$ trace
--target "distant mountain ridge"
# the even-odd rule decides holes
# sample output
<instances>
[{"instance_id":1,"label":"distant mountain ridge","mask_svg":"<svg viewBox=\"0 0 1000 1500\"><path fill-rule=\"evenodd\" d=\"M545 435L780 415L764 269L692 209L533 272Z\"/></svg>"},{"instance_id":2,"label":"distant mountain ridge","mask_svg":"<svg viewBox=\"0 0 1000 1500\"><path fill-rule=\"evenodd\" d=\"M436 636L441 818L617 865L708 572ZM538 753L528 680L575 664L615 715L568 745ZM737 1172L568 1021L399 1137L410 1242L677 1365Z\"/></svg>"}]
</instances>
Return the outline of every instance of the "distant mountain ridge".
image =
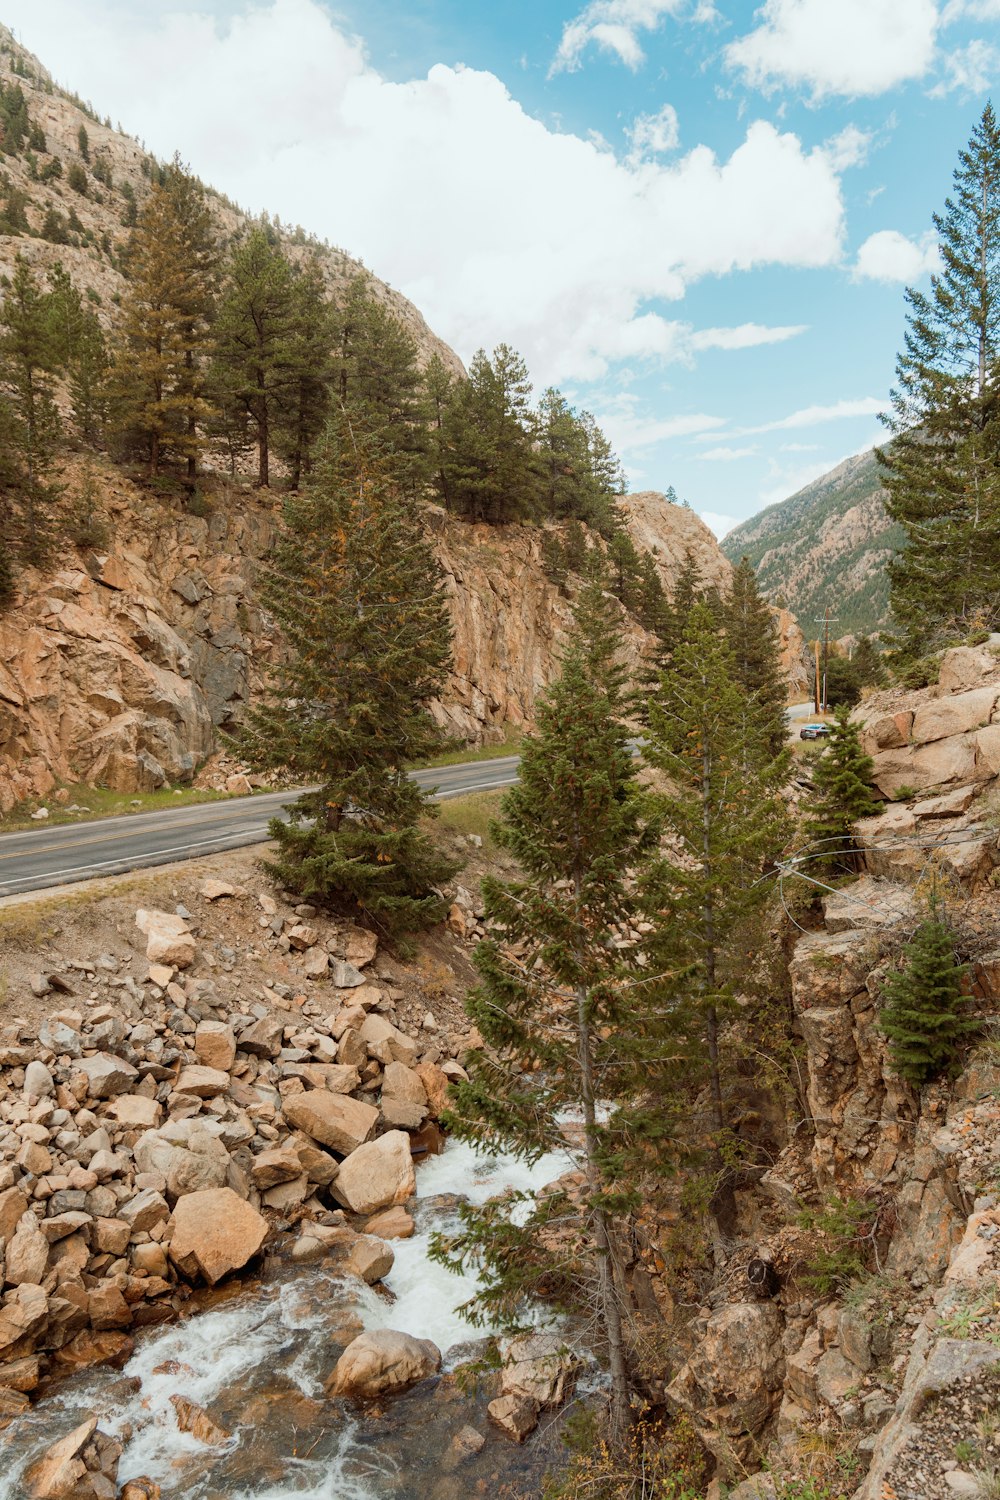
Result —
<instances>
[{"instance_id":1,"label":"distant mountain ridge","mask_svg":"<svg viewBox=\"0 0 1000 1500\"><path fill-rule=\"evenodd\" d=\"M795 614L807 638L815 634L813 623L830 606L835 636L868 634L891 627L886 564L903 542L902 529L885 514L885 492L874 448L849 458L790 497L738 526L721 541L722 550L733 563L746 554L754 565L761 588L773 602L780 602Z\"/></svg>"}]
</instances>

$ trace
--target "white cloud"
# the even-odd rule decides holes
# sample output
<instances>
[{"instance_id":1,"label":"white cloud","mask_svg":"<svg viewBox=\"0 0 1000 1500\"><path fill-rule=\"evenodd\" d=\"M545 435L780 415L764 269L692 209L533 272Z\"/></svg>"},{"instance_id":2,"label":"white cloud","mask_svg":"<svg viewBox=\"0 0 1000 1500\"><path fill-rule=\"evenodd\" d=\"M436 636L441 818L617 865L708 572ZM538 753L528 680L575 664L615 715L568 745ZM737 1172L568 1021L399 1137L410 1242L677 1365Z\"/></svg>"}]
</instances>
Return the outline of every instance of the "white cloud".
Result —
<instances>
[{"instance_id":1,"label":"white cloud","mask_svg":"<svg viewBox=\"0 0 1000 1500\"><path fill-rule=\"evenodd\" d=\"M738 519L729 515L708 511L699 511L698 515L720 541L739 523Z\"/></svg>"},{"instance_id":2,"label":"white cloud","mask_svg":"<svg viewBox=\"0 0 1000 1500\"><path fill-rule=\"evenodd\" d=\"M936 233L929 231L915 241L894 230L883 230L870 235L859 248L853 275L854 279L867 279L887 283L913 284L925 275L938 272L941 268L941 260Z\"/></svg>"},{"instance_id":3,"label":"white cloud","mask_svg":"<svg viewBox=\"0 0 1000 1500\"><path fill-rule=\"evenodd\" d=\"M964 95L980 94L987 91L1000 75L1000 49L980 38L946 55L943 60L944 77L929 91L931 97L940 98L952 92L959 92ZM1000 17L1000 7L996 13Z\"/></svg>"},{"instance_id":4,"label":"white cloud","mask_svg":"<svg viewBox=\"0 0 1000 1500\"><path fill-rule=\"evenodd\" d=\"M710 433L726 425L726 419L703 413L694 413L663 417L652 416L640 403L636 397L626 393L613 398L601 405L595 412L596 418L618 452L626 456L638 454L664 441Z\"/></svg>"},{"instance_id":5,"label":"white cloud","mask_svg":"<svg viewBox=\"0 0 1000 1500\"><path fill-rule=\"evenodd\" d=\"M885 399L870 398L845 399L829 404L818 404L799 409L787 416L757 425L730 429L717 435L726 439L747 437L771 432L807 428L833 421L878 415L885 407Z\"/></svg>"},{"instance_id":6,"label":"white cloud","mask_svg":"<svg viewBox=\"0 0 1000 1500\"><path fill-rule=\"evenodd\" d=\"M766 326L753 323L747 323L734 327L721 327L695 331L690 341L693 350L717 349L731 351L784 342L807 331L808 325Z\"/></svg>"},{"instance_id":7,"label":"white cloud","mask_svg":"<svg viewBox=\"0 0 1000 1500\"><path fill-rule=\"evenodd\" d=\"M550 76L561 71L575 71L581 67L583 54L592 45L609 54L634 71L643 63L644 55L639 38L640 32L656 30L666 17L682 17L697 21L712 20L716 13L710 0L654 0L591 0L581 12L565 25L557 52L550 68Z\"/></svg>"},{"instance_id":8,"label":"white cloud","mask_svg":"<svg viewBox=\"0 0 1000 1500\"><path fill-rule=\"evenodd\" d=\"M636 162L652 156L666 154L675 150L679 143L679 122L676 109L666 102L656 114L637 116L628 132L631 145L630 160Z\"/></svg>"},{"instance_id":9,"label":"white cloud","mask_svg":"<svg viewBox=\"0 0 1000 1500\"><path fill-rule=\"evenodd\" d=\"M725 57L730 66L740 70L749 84L766 89L782 85L809 89L816 100L833 94L854 97L879 95L905 81L923 77L933 61L938 18L935 0L798 0L765 0L754 30L726 46Z\"/></svg>"},{"instance_id":10,"label":"white cloud","mask_svg":"<svg viewBox=\"0 0 1000 1500\"><path fill-rule=\"evenodd\" d=\"M946 5L941 19L946 25L961 19L968 19L981 21L1000 20L1000 0L950 0L950 3Z\"/></svg>"},{"instance_id":11,"label":"white cloud","mask_svg":"<svg viewBox=\"0 0 1000 1500\"><path fill-rule=\"evenodd\" d=\"M693 279L761 266L820 267L840 264L845 233L839 160L829 147L806 148L798 136L757 120L726 159L701 146L668 161L624 162L602 144L551 128L527 114L494 74L438 65L426 77L391 83L372 68L358 39L340 30L319 0L266 0L225 21L192 11L124 8L115 0L91 0L83 29L77 0L9 0L4 16L63 81L135 131L162 157L177 149L201 176L252 210L266 208L349 249L415 301L432 327L465 357L505 339L522 350L539 384L602 379L616 360L678 357L684 336L667 320L646 310L654 300L678 300ZM184 57L184 68L163 68L163 57Z\"/></svg>"},{"instance_id":12,"label":"white cloud","mask_svg":"<svg viewBox=\"0 0 1000 1500\"><path fill-rule=\"evenodd\" d=\"M757 455L757 449L753 447L734 448L726 446L721 446L702 452L697 455L700 461L709 462L733 462Z\"/></svg>"}]
</instances>

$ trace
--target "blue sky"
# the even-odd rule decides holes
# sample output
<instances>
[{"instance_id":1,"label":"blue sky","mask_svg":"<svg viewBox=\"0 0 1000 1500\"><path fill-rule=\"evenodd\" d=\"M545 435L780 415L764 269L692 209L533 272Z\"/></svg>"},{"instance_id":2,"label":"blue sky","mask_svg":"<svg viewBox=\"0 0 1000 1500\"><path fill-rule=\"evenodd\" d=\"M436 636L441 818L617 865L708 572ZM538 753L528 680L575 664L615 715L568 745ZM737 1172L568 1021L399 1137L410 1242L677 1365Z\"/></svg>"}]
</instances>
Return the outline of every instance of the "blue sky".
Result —
<instances>
[{"instance_id":1,"label":"blue sky","mask_svg":"<svg viewBox=\"0 0 1000 1500\"><path fill-rule=\"evenodd\" d=\"M141 0L8 0L2 17L57 76L165 157L178 148L199 174L252 210L267 208L341 245L410 296L464 359L504 338L524 353L539 389L550 381L595 413L619 448L635 488L675 488L719 530L784 496L877 438L903 328L903 286L925 282L936 261L930 215L944 203L956 159L1000 74L1000 0L768 0L760 7L734 0L480 0L343 0Z\"/></svg>"}]
</instances>

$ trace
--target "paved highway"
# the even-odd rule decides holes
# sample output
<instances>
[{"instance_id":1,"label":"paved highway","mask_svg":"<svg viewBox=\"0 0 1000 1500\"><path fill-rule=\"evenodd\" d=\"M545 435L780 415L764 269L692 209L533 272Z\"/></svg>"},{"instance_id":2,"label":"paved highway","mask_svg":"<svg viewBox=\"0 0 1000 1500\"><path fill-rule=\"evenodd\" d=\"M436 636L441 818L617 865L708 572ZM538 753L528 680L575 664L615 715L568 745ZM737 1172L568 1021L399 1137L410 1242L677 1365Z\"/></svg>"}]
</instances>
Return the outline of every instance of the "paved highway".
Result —
<instances>
[{"instance_id":1,"label":"paved highway","mask_svg":"<svg viewBox=\"0 0 1000 1500\"><path fill-rule=\"evenodd\" d=\"M296 794L286 791L183 807L39 829L0 837L0 897L209 854L266 840L269 820L284 815L283 807ZM436 788L439 799L509 786L517 779L518 756L506 757L414 772L414 779L425 788Z\"/></svg>"},{"instance_id":2,"label":"paved highway","mask_svg":"<svg viewBox=\"0 0 1000 1500\"><path fill-rule=\"evenodd\" d=\"M146 813L64 825L0 836L0 899L6 896L218 852L266 840L269 819L285 815L283 808L296 794L286 791ZM517 779L517 755L418 771L413 779L442 799L509 786ZM812 705L796 705L787 710L790 723L813 716Z\"/></svg>"}]
</instances>

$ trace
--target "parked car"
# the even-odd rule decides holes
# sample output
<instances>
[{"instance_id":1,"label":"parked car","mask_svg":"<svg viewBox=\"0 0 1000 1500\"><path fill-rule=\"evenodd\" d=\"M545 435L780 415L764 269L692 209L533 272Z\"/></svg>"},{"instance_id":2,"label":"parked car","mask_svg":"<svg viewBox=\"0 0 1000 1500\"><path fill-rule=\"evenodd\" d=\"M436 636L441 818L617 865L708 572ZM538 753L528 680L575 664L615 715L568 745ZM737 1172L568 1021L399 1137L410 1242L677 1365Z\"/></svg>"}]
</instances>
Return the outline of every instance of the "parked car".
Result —
<instances>
[{"instance_id":1,"label":"parked car","mask_svg":"<svg viewBox=\"0 0 1000 1500\"><path fill-rule=\"evenodd\" d=\"M828 736L830 732L829 726L821 722L812 722L804 725L800 731L800 739L805 740L814 740Z\"/></svg>"}]
</instances>

